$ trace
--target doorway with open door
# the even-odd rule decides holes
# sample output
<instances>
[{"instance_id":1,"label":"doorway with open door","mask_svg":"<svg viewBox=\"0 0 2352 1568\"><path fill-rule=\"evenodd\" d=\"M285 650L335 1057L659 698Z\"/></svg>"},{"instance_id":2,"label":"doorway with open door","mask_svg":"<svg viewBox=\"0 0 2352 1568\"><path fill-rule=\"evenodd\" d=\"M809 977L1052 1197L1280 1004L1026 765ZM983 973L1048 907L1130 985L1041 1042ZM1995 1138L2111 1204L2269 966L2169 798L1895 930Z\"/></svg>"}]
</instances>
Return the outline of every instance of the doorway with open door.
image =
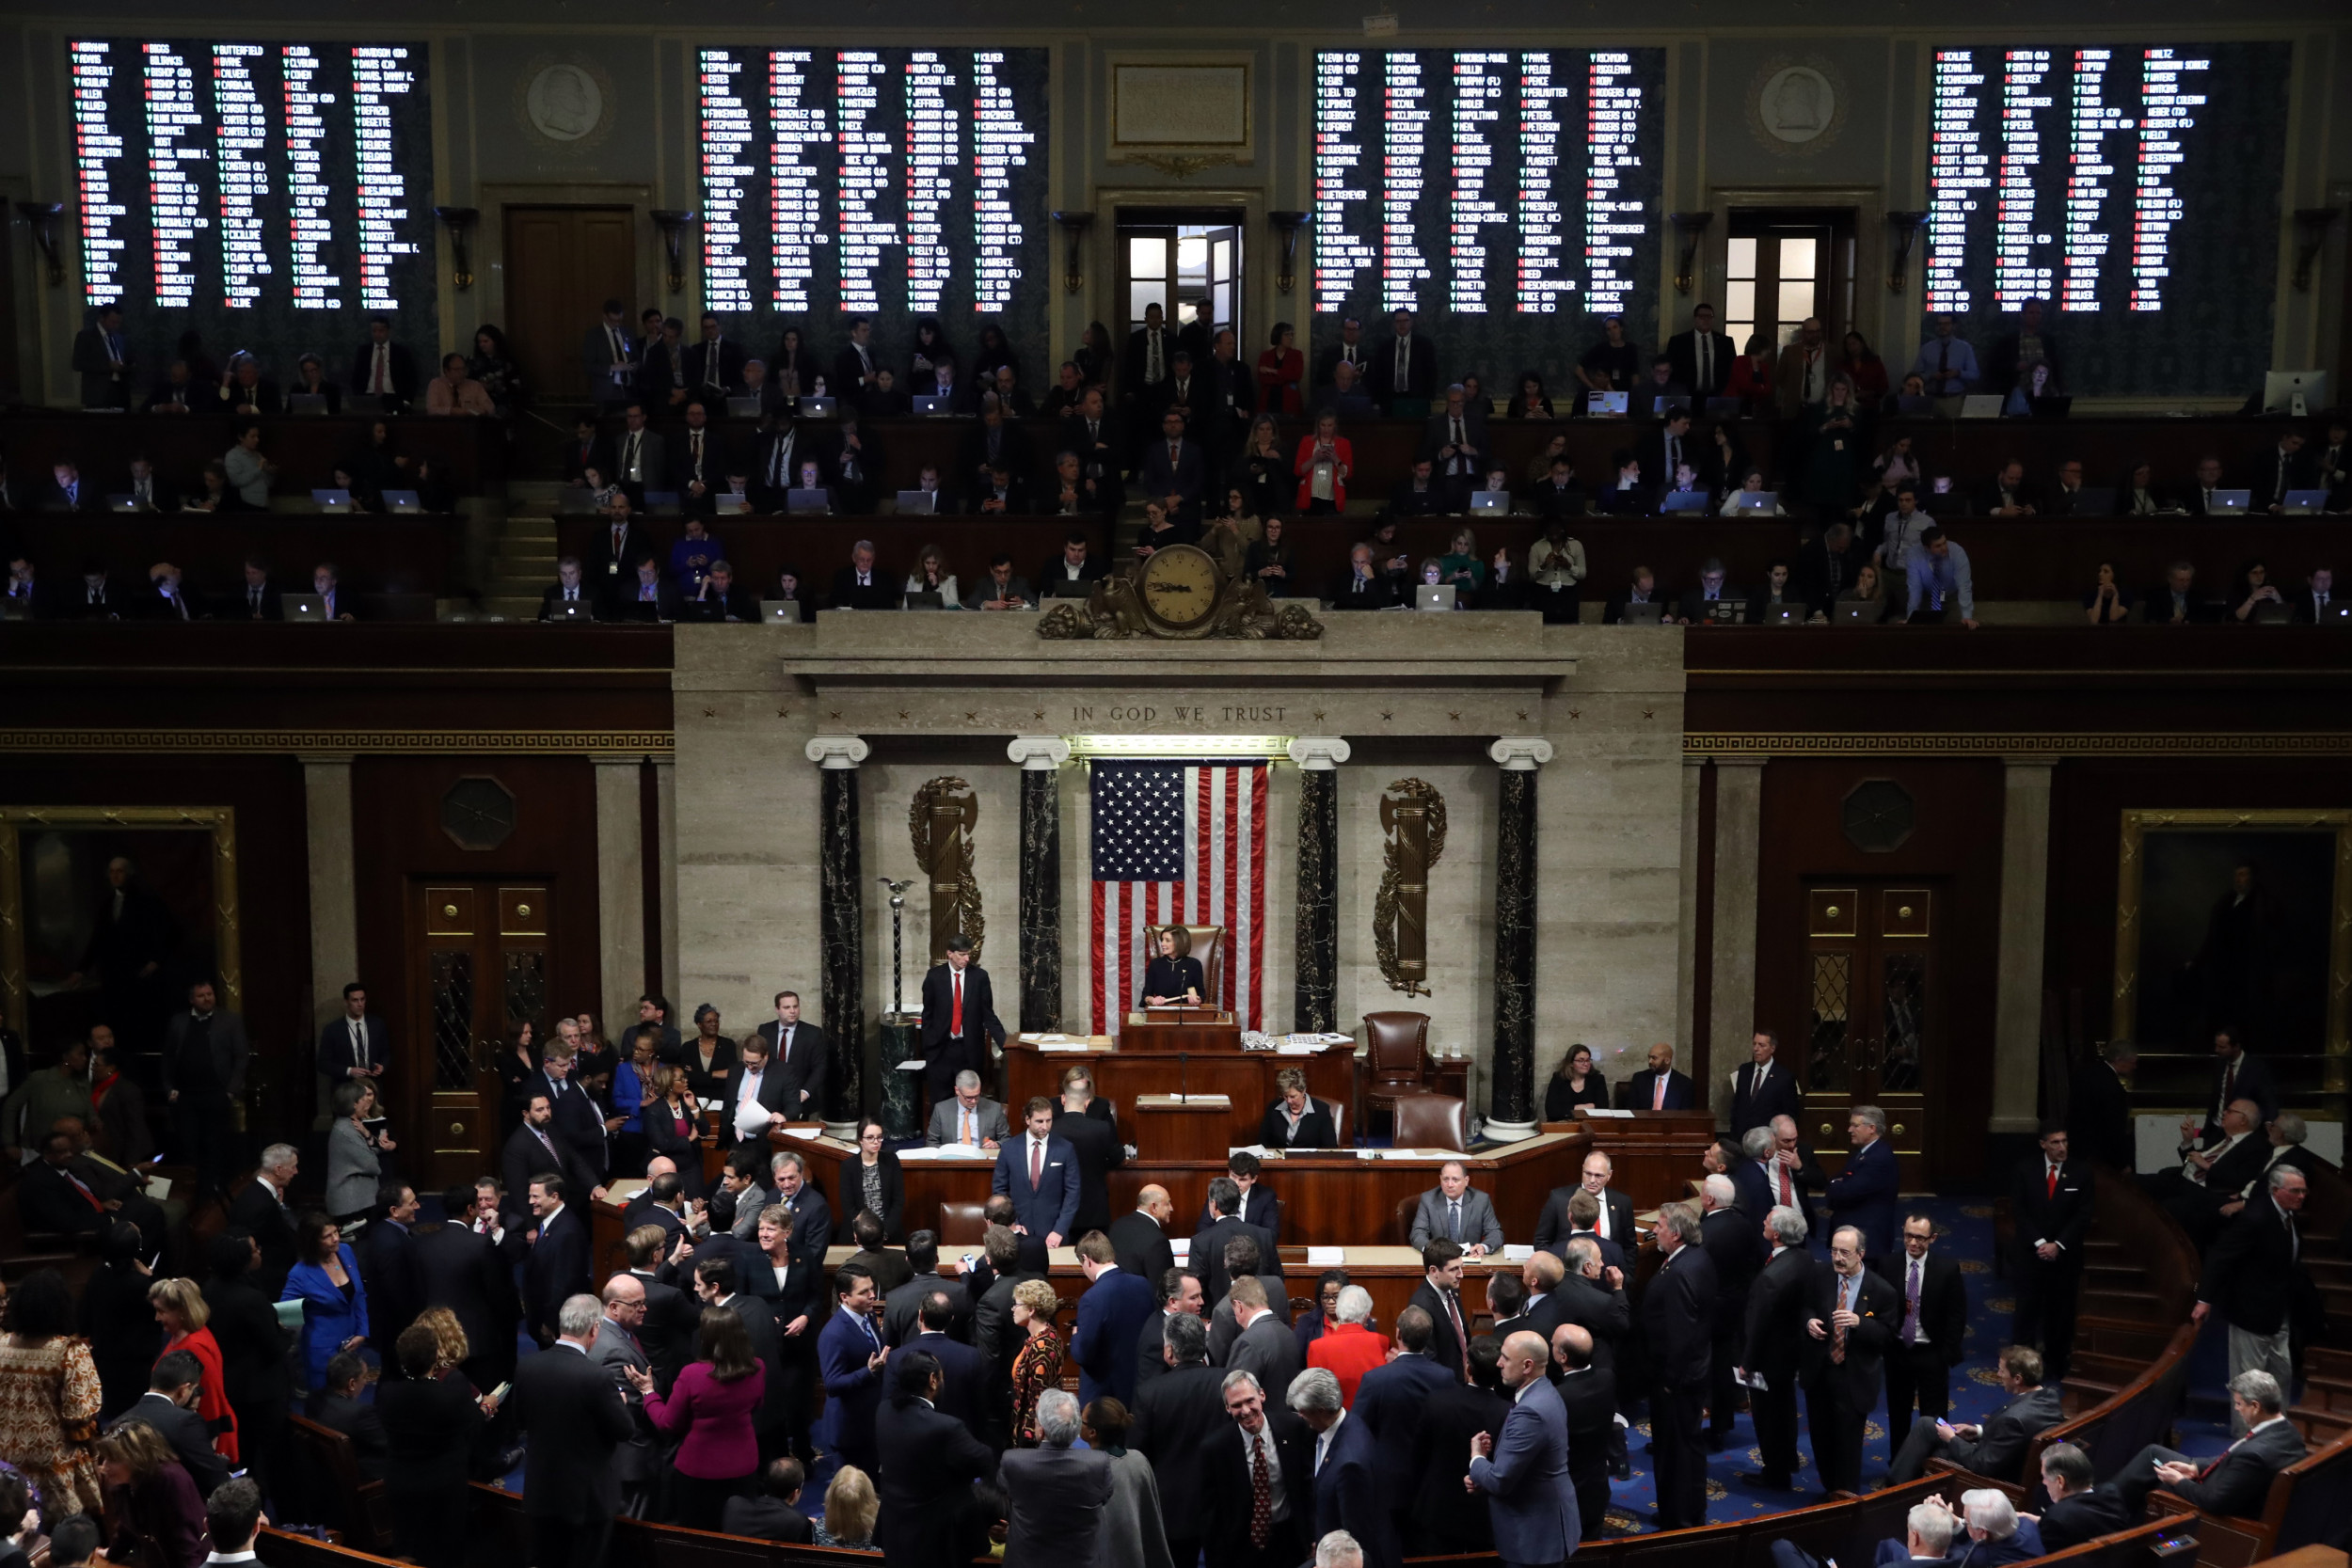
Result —
<instances>
[{"instance_id":1,"label":"doorway with open door","mask_svg":"<svg viewBox=\"0 0 2352 1568\"><path fill-rule=\"evenodd\" d=\"M1938 959L1940 888L1927 880L1846 879L1816 881L1805 888L1806 926L1804 961L1793 980L1804 993L1782 1014L1805 1020L1803 1141L1830 1174L1842 1168L1849 1150L1848 1112L1856 1105L1877 1105L1886 1116L1905 1191L1928 1184L1931 1126L1924 1106L1947 1052Z\"/></svg>"},{"instance_id":2,"label":"doorway with open door","mask_svg":"<svg viewBox=\"0 0 2352 1568\"><path fill-rule=\"evenodd\" d=\"M1721 320L1737 351L1745 353L1751 337L1760 337L1773 360L1796 337L1807 318L1820 322L1825 365L1833 370L1842 357L1842 337L1856 321L1857 214L1853 208L1732 208L1729 217Z\"/></svg>"},{"instance_id":3,"label":"doorway with open door","mask_svg":"<svg viewBox=\"0 0 2352 1568\"><path fill-rule=\"evenodd\" d=\"M1230 327L1235 331L1237 357L1245 337L1239 314L1242 302L1244 213L1240 208L1122 208L1118 209L1116 232L1119 343L1126 344L1148 325L1148 312L1156 306L1170 344L1190 350L1197 361L1205 361L1218 327ZM1122 396L1135 389L1122 384Z\"/></svg>"},{"instance_id":4,"label":"doorway with open door","mask_svg":"<svg viewBox=\"0 0 2352 1568\"><path fill-rule=\"evenodd\" d=\"M501 1057L512 1053L517 1031L528 1022L538 1044L545 1045L556 936L550 888L544 882L418 879L409 887L405 924L408 1038L404 1059L430 1064L430 1072L405 1075L405 1128L422 1130L403 1170L420 1189L437 1192L496 1167L503 1138Z\"/></svg>"}]
</instances>

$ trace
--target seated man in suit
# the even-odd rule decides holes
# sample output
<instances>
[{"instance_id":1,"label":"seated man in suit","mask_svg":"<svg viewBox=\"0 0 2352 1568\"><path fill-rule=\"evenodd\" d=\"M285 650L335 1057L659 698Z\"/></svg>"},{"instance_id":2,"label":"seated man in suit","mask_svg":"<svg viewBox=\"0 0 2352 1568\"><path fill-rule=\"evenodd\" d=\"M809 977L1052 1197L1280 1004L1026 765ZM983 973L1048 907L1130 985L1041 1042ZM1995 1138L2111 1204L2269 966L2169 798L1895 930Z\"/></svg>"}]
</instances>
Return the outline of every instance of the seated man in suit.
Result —
<instances>
[{"instance_id":1,"label":"seated man in suit","mask_svg":"<svg viewBox=\"0 0 2352 1568\"><path fill-rule=\"evenodd\" d=\"M1701 1107L1691 1077L1674 1068L1675 1047L1668 1042L1656 1042L1648 1050L1646 1069L1629 1076L1618 1099L1618 1108L1639 1110L1690 1110Z\"/></svg>"},{"instance_id":2,"label":"seated man in suit","mask_svg":"<svg viewBox=\"0 0 2352 1568\"><path fill-rule=\"evenodd\" d=\"M2179 626L2218 623L2221 612L2220 607L2197 588L2195 564L2184 559L2172 562L2162 583L2142 592L2139 607L2144 620L2151 624Z\"/></svg>"},{"instance_id":3,"label":"seated man in suit","mask_svg":"<svg viewBox=\"0 0 2352 1568\"><path fill-rule=\"evenodd\" d=\"M651 555L644 555L633 563L633 579L627 582L609 599L603 619L657 624L677 620L678 595L676 588L663 578L659 564Z\"/></svg>"},{"instance_id":4,"label":"seated man in suit","mask_svg":"<svg viewBox=\"0 0 2352 1568\"><path fill-rule=\"evenodd\" d=\"M583 568L579 556L566 555L560 559L558 564L558 580L543 591L542 605L538 619L545 622L583 615L595 619L595 607L592 593L583 581ZM562 607L567 605L578 606L577 610L567 612Z\"/></svg>"},{"instance_id":5,"label":"seated man in suit","mask_svg":"<svg viewBox=\"0 0 2352 1568\"><path fill-rule=\"evenodd\" d=\"M2262 1107L2252 1099L2233 1099L2223 1112L2217 1137L2209 1134L2178 1147L2180 1165L2139 1178L2142 1186L2164 1204L2195 1238L2201 1230L2210 1235L2219 1206L2232 1198L2268 1164L2269 1145L2258 1131L2262 1125Z\"/></svg>"},{"instance_id":6,"label":"seated man in suit","mask_svg":"<svg viewBox=\"0 0 2352 1568\"><path fill-rule=\"evenodd\" d=\"M1159 500L1171 516L1180 516L1198 524L1205 483L1205 467L1200 447L1186 438L1184 414L1172 406L1161 417L1161 438L1146 445L1136 471L1144 495Z\"/></svg>"},{"instance_id":7,"label":"seated man in suit","mask_svg":"<svg viewBox=\"0 0 2352 1568\"><path fill-rule=\"evenodd\" d=\"M389 1462L389 1438L373 1402L363 1402L358 1397L368 1379L368 1366L355 1351L343 1351L330 1358L325 1369L321 1386L310 1393L304 1414L307 1418L342 1434L352 1442L360 1482L383 1481Z\"/></svg>"},{"instance_id":8,"label":"seated man in suit","mask_svg":"<svg viewBox=\"0 0 2352 1568\"><path fill-rule=\"evenodd\" d=\"M1636 1245L1632 1202L1628 1195L1612 1187L1613 1162L1604 1150L1588 1150L1581 1167L1581 1185L1555 1189L1548 1196L1534 1241L1534 1246L1565 1258L1566 1241L1580 1229L1586 1229L1621 1253L1613 1262L1623 1267L1622 1250ZM1573 1215L1573 1200L1580 1192L1591 1196L1595 1203L1593 1223L1580 1227Z\"/></svg>"},{"instance_id":9,"label":"seated man in suit","mask_svg":"<svg viewBox=\"0 0 2352 1568\"><path fill-rule=\"evenodd\" d=\"M1028 1236L1042 1236L1047 1250L1060 1246L1071 1232L1080 1200L1080 1174L1075 1150L1066 1139L1054 1137L1054 1101L1038 1095L1024 1104L1025 1132L1018 1140L1002 1146L992 1178L992 1193L1010 1197L1016 1213L1015 1232Z\"/></svg>"},{"instance_id":10,"label":"seated man in suit","mask_svg":"<svg viewBox=\"0 0 2352 1568\"><path fill-rule=\"evenodd\" d=\"M2026 483L2025 464L2012 457L1976 496L1975 511L1980 515L2002 516L2034 515L2038 510L2039 495Z\"/></svg>"},{"instance_id":11,"label":"seated man in suit","mask_svg":"<svg viewBox=\"0 0 2352 1568\"><path fill-rule=\"evenodd\" d=\"M967 610L1001 611L1037 609L1037 602L1026 580L1014 574L1011 555L1000 551L991 559L988 578L973 588L963 602Z\"/></svg>"},{"instance_id":12,"label":"seated man in suit","mask_svg":"<svg viewBox=\"0 0 2352 1568\"><path fill-rule=\"evenodd\" d=\"M2042 1450L2040 1466L2043 1490L2052 1500L2050 1506L2034 1517L2045 1552L2056 1553L2103 1535L2128 1528L2131 1522L2113 1485L2094 1486L2094 1472L2088 1453L2072 1443L2057 1443Z\"/></svg>"},{"instance_id":13,"label":"seated man in suit","mask_svg":"<svg viewBox=\"0 0 2352 1568\"><path fill-rule=\"evenodd\" d=\"M1279 1069L1275 1077L1279 1099L1268 1107L1262 1121L1260 1143L1269 1148L1313 1149L1336 1148L1337 1135L1329 1111L1309 1095L1304 1071L1294 1067Z\"/></svg>"},{"instance_id":14,"label":"seated man in suit","mask_svg":"<svg viewBox=\"0 0 2352 1568\"><path fill-rule=\"evenodd\" d=\"M1708 558L1702 565L1697 584L1682 595L1677 612L1682 622L1694 625L1746 619L1748 595L1727 585L1725 569L1720 559ZM1629 1101L1629 1108L1691 1108L1669 1106L1647 1106L1647 1102Z\"/></svg>"},{"instance_id":15,"label":"seated man in suit","mask_svg":"<svg viewBox=\"0 0 2352 1568\"><path fill-rule=\"evenodd\" d=\"M876 548L870 540L859 540L853 546L850 562L833 576L831 604L834 609L882 610L897 608L900 590L876 564Z\"/></svg>"},{"instance_id":16,"label":"seated man in suit","mask_svg":"<svg viewBox=\"0 0 2352 1568\"><path fill-rule=\"evenodd\" d=\"M1454 1242L1462 1247L1465 1257L1477 1258L1502 1250L1504 1235L1488 1196L1470 1187L1465 1163L1450 1160L1441 1166L1438 1186L1422 1194L1411 1228L1408 1244L1419 1250L1437 1239Z\"/></svg>"},{"instance_id":17,"label":"seated man in suit","mask_svg":"<svg viewBox=\"0 0 2352 1568\"><path fill-rule=\"evenodd\" d=\"M2148 1494L2159 1486L2200 1510L2231 1517L2260 1517L2272 1482L2279 1473L2306 1455L2307 1447L2297 1429L2283 1414L2284 1397L2277 1379L2265 1371L2249 1370L2229 1381L2233 1415L2248 1427L2247 1434L2217 1457L2200 1462L2156 1444L2144 1448L2110 1481L2130 1520L2142 1517Z\"/></svg>"},{"instance_id":18,"label":"seated man in suit","mask_svg":"<svg viewBox=\"0 0 2352 1568\"><path fill-rule=\"evenodd\" d=\"M727 1497L722 1513L721 1528L725 1533L795 1544L807 1544L813 1542L813 1521L797 1507L805 1483L805 1471L799 1460L785 1455L771 1462L758 1473L756 1495Z\"/></svg>"},{"instance_id":19,"label":"seated man in suit","mask_svg":"<svg viewBox=\"0 0 2352 1568\"><path fill-rule=\"evenodd\" d=\"M1074 530L1066 536L1060 554L1046 561L1032 579L1041 597L1056 595L1055 584L1065 584L1064 593L1079 585L1089 585L1107 575L1107 569L1101 561L1091 558L1089 538L1084 532ZM1087 594L1080 592L1075 595L1083 599Z\"/></svg>"},{"instance_id":20,"label":"seated man in suit","mask_svg":"<svg viewBox=\"0 0 2352 1568\"><path fill-rule=\"evenodd\" d=\"M1359 543L1352 547L1350 554L1350 574L1332 593L1332 609L1337 610L1383 610L1394 607L1400 602L1393 580L1375 563L1373 547L1369 544Z\"/></svg>"},{"instance_id":21,"label":"seated man in suit","mask_svg":"<svg viewBox=\"0 0 2352 1568\"><path fill-rule=\"evenodd\" d=\"M952 1096L934 1106L926 1136L927 1146L936 1148L945 1145L968 1145L993 1153L1011 1137L1011 1131L1002 1104L981 1094L982 1084L977 1071L965 1069L956 1076Z\"/></svg>"},{"instance_id":22,"label":"seated man in suit","mask_svg":"<svg viewBox=\"0 0 2352 1568\"><path fill-rule=\"evenodd\" d=\"M103 1232L116 1221L121 1201L103 1199L88 1182L71 1168L74 1158L74 1135L62 1128L53 1128L40 1143L41 1160L26 1166L19 1184L18 1209L25 1230L57 1235Z\"/></svg>"},{"instance_id":23,"label":"seated man in suit","mask_svg":"<svg viewBox=\"0 0 2352 1568\"><path fill-rule=\"evenodd\" d=\"M1981 1423L1951 1424L1941 1419L1915 1423L1893 1460L1889 1481L1898 1484L1920 1478L1930 1459L1941 1458L1991 1481L2020 1481L2024 1458L2033 1436L2064 1419L2058 1388L2042 1386L2043 1364L2041 1354L2029 1346L2004 1346L1997 1360L2001 1386L2009 1402Z\"/></svg>"},{"instance_id":24,"label":"seated man in suit","mask_svg":"<svg viewBox=\"0 0 2352 1568\"><path fill-rule=\"evenodd\" d=\"M1229 1158L1227 1174L1239 1193L1239 1205L1233 1212L1242 1223L1263 1233L1261 1242L1269 1250L1279 1246L1279 1203L1263 1179L1263 1165L1256 1156L1245 1149L1234 1151ZM1224 1211L1217 1210L1216 1190L1213 1184L1196 1225L1196 1233L1207 1231Z\"/></svg>"}]
</instances>

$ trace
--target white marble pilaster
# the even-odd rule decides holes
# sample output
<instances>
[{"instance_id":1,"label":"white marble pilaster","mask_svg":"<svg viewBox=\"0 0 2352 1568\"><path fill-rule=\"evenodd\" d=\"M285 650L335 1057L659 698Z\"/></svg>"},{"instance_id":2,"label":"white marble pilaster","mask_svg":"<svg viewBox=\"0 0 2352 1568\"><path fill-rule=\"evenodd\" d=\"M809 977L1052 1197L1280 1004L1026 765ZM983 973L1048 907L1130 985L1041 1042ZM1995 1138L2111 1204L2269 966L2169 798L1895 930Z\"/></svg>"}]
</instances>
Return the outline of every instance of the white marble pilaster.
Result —
<instances>
[{"instance_id":1,"label":"white marble pilaster","mask_svg":"<svg viewBox=\"0 0 2352 1568\"><path fill-rule=\"evenodd\" d=\"M2002 837L1993 1108L1988 1130L1995 1133L2032 1132L2036 1128L2041 1063L2041 1031L2054 758L2046 756L2005 756L2005 807Z\"/></svg>"}]
</instances>

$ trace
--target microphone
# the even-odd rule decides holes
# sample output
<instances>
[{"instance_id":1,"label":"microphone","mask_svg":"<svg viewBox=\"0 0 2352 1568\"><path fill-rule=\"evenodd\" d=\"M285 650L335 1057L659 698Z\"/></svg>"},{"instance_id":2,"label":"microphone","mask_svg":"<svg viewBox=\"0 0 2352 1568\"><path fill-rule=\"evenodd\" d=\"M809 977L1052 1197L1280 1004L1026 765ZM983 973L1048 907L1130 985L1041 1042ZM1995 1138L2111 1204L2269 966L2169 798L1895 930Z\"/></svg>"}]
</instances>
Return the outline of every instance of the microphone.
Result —
<instances>
[{"instance_id":1,"label":"microphone","mask_svg":"<svg viewBox=\"0 0 2352 1568\"><path fill-rule=\"evenodd\" d=\"M1188 1053L1180 1049L1179 1053L1180 1083L1179 1101L1188 1102Z\"/></svg>"}]
</instances>

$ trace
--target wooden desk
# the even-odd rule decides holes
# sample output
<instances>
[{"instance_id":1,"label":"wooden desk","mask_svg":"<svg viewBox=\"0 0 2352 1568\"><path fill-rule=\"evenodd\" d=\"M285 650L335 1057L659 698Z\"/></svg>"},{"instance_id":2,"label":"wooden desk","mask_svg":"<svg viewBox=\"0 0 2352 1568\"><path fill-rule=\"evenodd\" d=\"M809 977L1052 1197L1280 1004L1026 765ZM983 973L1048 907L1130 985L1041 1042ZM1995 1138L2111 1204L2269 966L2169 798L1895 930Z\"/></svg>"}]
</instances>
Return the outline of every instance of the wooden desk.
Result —
<instances>
[{"instance_id":1,"label":"wooden desk","mask_svg":"<svg viewBox=\"0 0 2352 1568\"><path fill-rule=\"evenodd\" d=\"M0 442L7 450L12 473L29 490L59 461L76 461L87 482L111 492L127 488L127 461L135 451L151 459L157 473L184 489L198 487L204 463L219 458L235 444L237 428L246 421L222 414L119 415L58 409L25 409L0 416ZM492 493L506 478L506 428L500 420L472 418L354 414L323 417L262 416L262 451L280 470L271 485L275 494L300 494L330 484L338 459L362 447L378 418L390 427L391 451L410 458L431 458L440 477L461 496Z\"/></svg>"},{"instance_id":2,"label":"wooden desk","mask_svg":"<svg viewBox=\"0 0 2352 1568\"><path fill-rule=\"evenodd\" d=\"M1392 1242L1398 1200L1435 1188L1439 1168L1448 1159L1464 1159L1473 1184L1491 1197L1508 1240L1530 1243L1549 1191L1575 1182L1592 1134L1580 1127L1463 1157L1431 1149L1387 1159L1397 1151L1359 1150L1359 1158L1288 1163L1277 1152L1266 1159L1262 1178L1284 1205L1282 1239L1286 1251L1292 1244L1371 1245ZM902 1152L906 1228L936 1227L942 1202L981 1203L989 1196L994 1158L906 1159ZM1109 1175L1111 1212L1125 1213L1147 1182L1165 1187L1176 1208L1175 1234L1188 1234L1205 1201L1208 1182L1226 1171L1223 1157L1188 1161L1132 1160ZM854 1146L807 1126L771 1135L775 1148L794 1149L808 1157L813 1177L831 1201L841 1189L841 1167L857 1154Z\"/></svg>"},{"instance_id":3,"label":"wooden desk","mask_svg":"<svg viewBox=\"0 0 2352 1568\"><path fill-rule=\"evenodd\" d=\"M1612 1186L1626 1193L1638 1212L1654 1212L1661 1203L1687 1198L1686 1183L1703 1176L1702 1158L1718 1134L1711 1111L1635 1111L1624 1116L1590 1116L1590 1107L1579 1107L1575 1121L1542 1123L1545 1132L1581 1129L1591 1135L1593 1148L1609 1154L1613 1164Z\"/></svg>"},{"instance_id":4,"label":"wooden desk","mask_svg":"<svg viewBox=\"0 0 2352 1568\"><path fill-rule=\"evenodd\" d=\"M1257 1143L1264 1111L1275 1100L1274 1075L1285 1066L1303 1069L1311 1096L1347 1105L1353 1101L1353 1050L1338 1045L1311 1055L1285 1055L1273 1052L1242 1052L1232 1046L1206 1049L1163 1043L1172 1026L1129 1026L1114 1044L1099 1037L1088 1037L1086 1052L1045 1050L1022 1036L1009 1038L1005 1046L1006 1099L1009 1117L1032 1095L1058 1099L1060 1076L1071 1065L1084 1063L1094 1076L1096 1093L1111 1099L1120 1114L1122 1132L1131 1137L1128 1106L1139 1095L1186 1092L1226 1095L1232 1103L1224 1124L1227 1149ZM1186 1035L1216 1026L1184 1025Z\"/></svg>"},{"instance_id":5,"label":"wooden desk","mask_svg":"<svg viewBox=\"0 0 2352 1568\"><path fill-rule=\"evenodd\" d=\"M1197 1162L1224 1160L1232 1147L1227 1140L1232 1102L1227 1096L1195 1093L1184 1098L1172 1095L1141 1095L1133 1101L1132 1134L1141 1158L1153 1161Z\"/></svg>"},{"instance_id":6,"label":"wooden desk","mask_svg":"<svg viewBox=\"0 0 2352 1568\"><path fill-rule=\"evenodd\" d=\"M249 553L271 562L270 584L277 595L310 592L314 565L332 561L350 608L360 621L434 620L436 598L448 591L448 564L462 536L462 525L453 515L337 515L262 513L228 514L68 515L24 512L0 516L0 532L27 553L43 581L71 584L77 602L83 562L101 561L110 569L110 593L126 601L147 593L150 565L166 560L181 567L187 596L199 613L225 621L246 619L243 565Z\"/></svg>"},{"instance_id":7,"label":"wooden desk","mask_svg":"<svg viewBox=\"0 0 2352 1568\"><path fill-rule=\"evenodd\" d=\"M1241 1031L1231 1013L1203 1009L1163 1013L1127 1012L1119 1035L1121 1049L1144 1052L1221 1053L1241 1051Z\"/></svg>"}]
</instances>

